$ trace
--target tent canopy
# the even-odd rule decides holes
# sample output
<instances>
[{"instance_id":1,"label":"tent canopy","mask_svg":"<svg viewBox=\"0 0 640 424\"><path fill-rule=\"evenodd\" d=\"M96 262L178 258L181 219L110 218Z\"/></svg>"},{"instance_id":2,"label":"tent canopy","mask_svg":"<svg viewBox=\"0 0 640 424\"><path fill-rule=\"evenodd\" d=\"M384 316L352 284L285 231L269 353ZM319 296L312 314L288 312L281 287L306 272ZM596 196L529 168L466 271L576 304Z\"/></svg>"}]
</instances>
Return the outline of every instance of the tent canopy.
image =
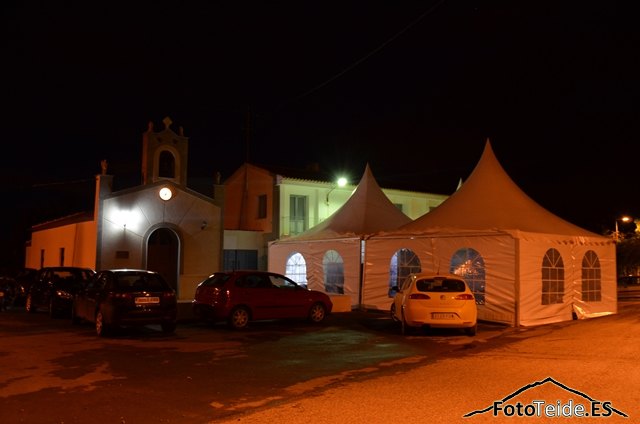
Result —
<instances>
[{"instance_id":1,"label":"tent canopy","mask_svg":"<svg viewBox=\"0 0 640 424\"><path fill-rule=\"evenodd\" d=\"M437 208L400 228L395 232L410 233L420 232L426 229L457 229L486 231L499 230L505 231L516 230L534 233L557 234L572 236L599 236L564 220L545 209L524 193L507 174L494 155L490 142L487 140L480 160L467 180L461 187Z\"/></svg>"},{"instance_id":2,"label":"tent canopy","mask_svg":"<svg viewBox=\"0 0 640 424\"><path fill-rule=\"evenodd\" d=\"M372 234L379 231L387 231L392 230L411 222L410 218L397 208L387 197L381 189L375 179L368 164L367 164L363 175L354 192L347 202L329 217L314 227L298 235L282 240L286 242L309 240L322 240L336 238L349 238Z\"/></svg>"}]
</instances>

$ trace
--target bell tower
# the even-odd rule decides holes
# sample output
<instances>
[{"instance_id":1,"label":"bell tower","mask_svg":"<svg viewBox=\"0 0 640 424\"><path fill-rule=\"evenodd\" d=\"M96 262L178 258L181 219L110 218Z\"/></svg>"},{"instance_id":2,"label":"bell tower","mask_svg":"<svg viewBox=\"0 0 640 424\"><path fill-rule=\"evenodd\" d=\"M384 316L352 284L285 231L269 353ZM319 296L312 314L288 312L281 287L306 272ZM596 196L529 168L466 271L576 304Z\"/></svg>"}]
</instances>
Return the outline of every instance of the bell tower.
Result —
<instances>
[{"instance_id":1,"label":"bell tower","mask_svg":"<svg viewBox=\"0 0 640 424\"><path fill-rule=\"evenodd\" d=\"M171 128L172 120L168 117L163 118L164 130L155 133L153 123L149 122L148 129L143 135L142 168L142 184L150 184L162 180L168 180L186 187L187 181L188 138L184 136L184 132L181 126L177 135Z\"/></svg>"}]
</instances>

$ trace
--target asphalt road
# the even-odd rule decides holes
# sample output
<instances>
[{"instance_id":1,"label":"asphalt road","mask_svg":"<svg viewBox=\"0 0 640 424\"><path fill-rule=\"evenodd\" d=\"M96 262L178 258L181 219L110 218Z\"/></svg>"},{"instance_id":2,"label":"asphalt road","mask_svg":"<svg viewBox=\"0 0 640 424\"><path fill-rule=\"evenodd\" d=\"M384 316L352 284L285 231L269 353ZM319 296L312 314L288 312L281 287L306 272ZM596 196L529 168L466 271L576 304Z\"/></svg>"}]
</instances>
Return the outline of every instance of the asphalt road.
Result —
<instances>
[{"instance_id":1,"label":"asphalt road","mask_svg":"<svg viewBox=\"0 0 640 424\"><path fill-rule=\"evenodd\" d=\"M0 312L0 423L202 423L238 417L242 414L291 399L314 396L330 387L408 370L421 364L427 364L453 352L470 351L509 331L509 327L480 324L477 336L472 338L457 330L422 332L403 337L387 315L379 312L357 312L333 314L321 326L302 321L273 321L253 324L247 331L231 331L221 324L215 326L188 321L181 322L175 334L166 336L156 327L125 329L107 339L96 337L90 324L75 326L66 319L50 319L46 313L28 314L20 308Z\"/></svg>"},{"instance_id":2,"label":"asphalt road","mask_svg":"<svg viewBox=\"0 0 640 424\"><path fill-rule=\"evenodd\" d=\"M444 352L434 361L389 374L329 387L315 395L283 400L223 422L256 424L282 422L297 424L349 423L353 424L392 423L412 424L423 423L512 423L640 423L640 302L619 302L617 313L601 317L526 328L511 329L473 349Z\"/></svg>"},{"instance_id":3,"label":"asphalt road","mask_svg":"<svg viewBox=\"0 0 640 424\"><path fill-rule=\"evenodd\" d=\"M413 333L404 337L386 315L378 312L356 312L331 315L323 325L312 325L304 321L254 323L248 331L234 332L221 325L214 326L183 321L174 335L165 335L156 327L123 330L107 340L95 337L91 325L72 326L67 319L50 319L45 313L29 314L20 309L0 312L0 423L205 423L210 422L285 423L377 423L494 422L519 420L482 413L462 419L463 414L479 410L527 385L548 378L597 399L607 399L630 420L614 412L605 422L632 422L640 416L640 366L640 302L620 302L618 314L524 329L482 323L475 338L454 330ZM539 395L550 402L567 396L556 384ZM592 416L579 422L592 422ZM563 416L563 422L574 420ZM547 422L543 417L534 422Z\"/></svg>"}]
</instances>

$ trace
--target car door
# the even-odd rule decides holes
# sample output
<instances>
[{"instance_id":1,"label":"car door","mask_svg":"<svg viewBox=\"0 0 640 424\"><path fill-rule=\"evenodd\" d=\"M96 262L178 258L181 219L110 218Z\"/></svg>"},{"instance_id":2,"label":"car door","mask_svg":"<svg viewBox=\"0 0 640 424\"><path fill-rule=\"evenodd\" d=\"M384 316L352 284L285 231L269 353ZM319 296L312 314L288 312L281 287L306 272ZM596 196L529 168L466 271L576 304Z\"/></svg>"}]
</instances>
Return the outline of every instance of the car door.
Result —
<instances>
[{"instance_id":1,"label":"car door","mask_svg":"<svg viewBox=\"0 0 640 424\"><path fill-rule=\"evenodd\" d=\"M282 318L293 317L305 317L308 313L311 303L309 292L307 289L297 284L284 276L273 274L269 276L272 286L276 288L271 295L276 299L274 300L279 306L279 312Z\"/></svg>"},{"instance_id":2,"label":"car door","mask_svg":"<svg viewBox=\"0 0 640 424\"><path fill-rule=\"evenodd\" d=\"M95 314L100 295L103 288L108 277L105 273L100 273L95 275L83 289L79 291L76 297L77 314L84 319L93 322L95 319Z\"/></svg>"},{"instance_id":3,"label":"car door","mask_svg":"<svg viewBox=\"0 0 640 424\"><path fill-rule=\"evenodd\" d=\"M280 303L275 289L266 275L261 273L251 273L239 277L235 282L237 297L235 303L243 303L248 305L252 311L253 319L257 320L264 319L275 319L284 317L281 303Z\"/></svg>"},{"instance_id":4,"label":"car door","mask_svg":"<svg viewBox=\"0 0 640 424\"><path fill-rule=\"evenodd\" d=\"M49 269L45 269L40 273L38 278L33 286L32 295L32 303L38 308L42 307L49 304L49 298L51 287L51 273Z\"/></svg>"}]
</instances>

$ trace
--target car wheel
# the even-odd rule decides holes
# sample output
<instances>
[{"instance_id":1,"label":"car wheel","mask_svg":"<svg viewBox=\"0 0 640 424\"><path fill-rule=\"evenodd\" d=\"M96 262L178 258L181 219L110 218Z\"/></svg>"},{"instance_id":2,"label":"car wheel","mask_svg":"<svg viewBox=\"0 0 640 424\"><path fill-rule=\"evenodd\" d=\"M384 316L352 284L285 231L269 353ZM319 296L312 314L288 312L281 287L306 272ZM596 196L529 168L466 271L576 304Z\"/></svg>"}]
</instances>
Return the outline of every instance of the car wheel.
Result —
<instances>
[{"instance_id":1,"label":"car wheel","mask_svg":"<svg viewBox=\"0 0 640 424\"><path fill-rule=\"evenodd\" d=\"M228 319L228 324L234 329L238 330L243 329L247 327L250 319L250 315L249 310L245 307L237 307L232 310Z\"/></svg>"},{"instance_id":2,"label":"car wheel","mask_svg":"<svg viewBox=\"0 0 640 424\"><path fill-rule=\"evenodd\" d=\"M101 310L98 310L95 317L95 328L97 336L102 337L106 336L108 333L109 328L107 324L105 323L103 314Z\"/></svg>"},{"instance_id":3,"label":"car wheel","mask_svg":"<svg viewBox=\"0 0 640 424\"><path fill-rule=\"evenodd\" d=\"M400 321L397 317L395 313L396 312L396 308L395 303L392 303L391 307L390 308L390 312L391 320L395 323L400 323Z\"/></svg>"},{"instance_id":4,"label":"car wheel","mask_svg":"<svg viewBox=\"0 0 640 424\"><path fill-rule=\"evenodd\" d=\"M74 303L72 303L71 308L71 318L72 324L73 324L77 325L81 323L81 319L80 318L77 314L76 312L76 308Z\"/></svg>"},{"instance_id":5,"label":"car wheel","mask_svg":"<svg viewBox=\"0 0 640 424\"><path fill-rule=\"evenodd\" d=\"M401 333L402 335L406 335L408 331L408 327L409 327L406 323L405 315L404 312L404 308L402 308L401 313Z\"/></svg>"},{"instance_id":6,"label":"car wheel","mask_svg":"<svg viewBox=\"0 0 640 424\"><path fill-rule=\"evenodd\" d=\"M172 333L175 331L176 327L176 322L172 321L161 322L161 328L163 333Z\"/></svg>"},{"instance_id":7,"label":"car wheel","mask_svg":"<svg viewBox=\"0 0 640 424\"><path fill-rule=\"evenodd\" d=\"M26 301L25 306L26 311L30 313L35 313L36 311L35 304L34 306L33 300L31 295L30 293L27 297Z\"/></svg>"},{"instance_id":8,"label":"car wheel","mask_svg":"<svg viewBox=\"0 0 640 424\"><path fill-rule=\"evenodd\" d=\"M477 331L477 324L472 327L465 328L464 331L466 335L471 337L476 335Z\"/></svg>"},{"instance_id":9,"label":"car wheel","mask_svg":"<svg viewBox=\"0 0 640 424\"><path fill-rule=\"evenodd\" d=\"M310 309L309 314L309 320L314 323L319 323L323 321L325 319L326 315L326 310L323 304L319 303L314 303Z\"/></svg>"},{"instance_id":10,"label":"car wheel","mask_svg":"<svg viewBox=\"0 0 640 424\"><path fill-rule=\"evenodd\" d=\"M49 316L52 318L56 318L59 316L56 307L55 302L53 297L52 297L49 302Z\"/></svg>"}]
</instances>

